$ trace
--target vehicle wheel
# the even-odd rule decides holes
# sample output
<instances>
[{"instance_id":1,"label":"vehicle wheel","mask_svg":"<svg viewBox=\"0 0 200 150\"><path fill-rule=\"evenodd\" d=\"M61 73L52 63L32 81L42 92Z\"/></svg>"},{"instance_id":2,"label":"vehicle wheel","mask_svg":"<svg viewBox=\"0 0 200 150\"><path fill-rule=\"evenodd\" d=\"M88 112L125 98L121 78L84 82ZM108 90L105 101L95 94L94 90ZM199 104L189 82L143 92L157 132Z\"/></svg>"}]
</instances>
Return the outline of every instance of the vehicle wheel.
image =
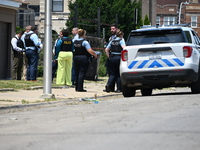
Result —
<instances>
[{"instance_id":1,"label":"vehicle wheel","mask_svg":"<svg viewBox=\"0 0 200 150\"><path fill-rule=\"evenodd\" d=\"M191 91L193 94L197 94L200 93L200 73L199 73L199 75L198 75L198 80L196 82L192 84L192 86L191 86ZM199 71L200 72L200 71Z\"/></svg>"},{"instance_id":2,"label":"vehicle wheel","mask_svg":"<svg viewBox=\"0 0 200 150\"><path fill-rule=\"evenodd\" d=\"M149 88L145 89L141 89L141 92L142 96L150 96L152 93L152 89L147 89Z\"/></svg>"},{"instance_id":3,"label":"vehicle wheel","mask_svg":"<svg viewBox=\"0 0 200 150\"><path fill-rule=\"evenodd\" d=\"M134 97L136 92L135 88L131 87L129 87L122 85L122 93L124 97Z\"/></svg>"}]
</instances>

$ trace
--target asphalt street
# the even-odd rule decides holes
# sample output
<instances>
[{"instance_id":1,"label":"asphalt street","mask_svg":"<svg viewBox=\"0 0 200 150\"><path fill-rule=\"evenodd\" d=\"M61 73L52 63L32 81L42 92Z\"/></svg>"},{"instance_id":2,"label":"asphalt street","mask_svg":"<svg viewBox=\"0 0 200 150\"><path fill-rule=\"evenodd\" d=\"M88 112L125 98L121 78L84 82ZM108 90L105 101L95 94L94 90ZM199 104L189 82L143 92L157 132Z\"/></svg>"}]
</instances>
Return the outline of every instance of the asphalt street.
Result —
<instances>
[{"instance_id":1,"label":"asphalt street","mask_svg":"<svg viewBox=\"0 0 200 150\"><path fill-rule=\"evenodd\" d=\"M97 103L91 102L81 102L75 105L61 104L53 105L47 108L31 109L24 111L19 111L0 115L0 149L3 150L57 150L69 150L115 150L166 150L198 150L200 146L200 107L199 94L191 94L189 88L182 88L171 91L170 90L155 93L151 96L138 96L130 98L110 98L101 100Z\"/></svg>"}]
</instances>

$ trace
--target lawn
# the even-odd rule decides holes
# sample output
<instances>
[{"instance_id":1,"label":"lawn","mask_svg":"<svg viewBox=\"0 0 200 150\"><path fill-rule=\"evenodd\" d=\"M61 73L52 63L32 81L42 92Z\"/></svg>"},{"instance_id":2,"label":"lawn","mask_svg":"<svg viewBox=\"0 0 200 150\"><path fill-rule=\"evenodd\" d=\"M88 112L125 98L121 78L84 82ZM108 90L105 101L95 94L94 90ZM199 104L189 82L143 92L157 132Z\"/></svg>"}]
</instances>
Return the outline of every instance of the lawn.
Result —
<instances>
[{"instance_id":1,"label":"lawn","mask_svg":"<svg viewBox=\"0 0 200 150\"><path fill-rule=\"evenodd\" d=\"M16 80L0 80L0 89L11 88L15 90L28 90L32 87L37 86L43 86L43 78L37 78L37 81L32 81ZM105 85L107 81L107 77L99 77L98 81L97 82L101 83L105 83ZM52 86L57 87L62 86L64 85L59 85L55 84L55 78L54 81L52 84ZM93 81L85 80L85 83L94 82L96 81Z\"/></svg>"},{"instance_id":2,"label":"lawn","mask_svg":"<svg viewBox=\"0 0 200 150\"><path fill-rule=\"evenodd\" d=\"M9 88L13 88L15 90L20 90L18 89L26 90L33 86L42 86L43 84L42 79L39 80L35 82L31 81L17 80L0 80L0 89Z\"/></svg>"}]
</instances>

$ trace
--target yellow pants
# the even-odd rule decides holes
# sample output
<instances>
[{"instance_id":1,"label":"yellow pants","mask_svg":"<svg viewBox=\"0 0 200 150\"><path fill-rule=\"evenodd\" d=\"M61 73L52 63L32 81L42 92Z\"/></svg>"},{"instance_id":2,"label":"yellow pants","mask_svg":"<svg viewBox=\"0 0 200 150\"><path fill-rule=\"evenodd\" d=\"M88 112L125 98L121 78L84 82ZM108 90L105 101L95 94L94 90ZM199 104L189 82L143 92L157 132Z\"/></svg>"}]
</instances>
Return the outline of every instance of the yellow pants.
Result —
<instances>
[{"instance_id":1,"label":"yellow pants","mask_svg":"<svg viewBox=\"0 0 200 150\"><path fill-rule=\"evenodd\" d=\"M57 73L56 84L68 85L72 85L71 79L72 73L72 62L73 56L72 52L65 52L61 51L60 53L59 51L58 60L58 66Z\"/></svg>"}]
</instances>

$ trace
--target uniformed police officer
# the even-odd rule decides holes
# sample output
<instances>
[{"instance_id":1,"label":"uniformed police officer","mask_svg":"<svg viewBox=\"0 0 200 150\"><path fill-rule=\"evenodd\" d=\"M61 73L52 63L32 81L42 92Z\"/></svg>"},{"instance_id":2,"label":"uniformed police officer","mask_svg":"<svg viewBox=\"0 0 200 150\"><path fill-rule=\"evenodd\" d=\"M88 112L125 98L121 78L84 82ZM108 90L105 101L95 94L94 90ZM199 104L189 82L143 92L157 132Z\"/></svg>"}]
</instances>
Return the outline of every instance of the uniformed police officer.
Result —
<instances>
[{"instance_id":1,"label":"uniformed police officer","mask_svg":"<svg viewBox=\"0 0 200 150\"><path fill-rule=\"evenodd\" d=\"M62 29L62 37L58 40L56 44L56 48L59 52L58 57L58 66L57 73L56 84L60 84L70 86L72 86L71 77L72 64L73 54L73 44L72 39L69 38L69 31L68 29L64 29L63 31Z\"/></svg>"},{"instance_id":2,"label":"uniformed police officer","mask_svg":"<svg viewBox=\"0 0 200 150\"><path fill-rule=\"evenodd\" d=\"M27 67L27 73L26 77L27 81L36 81L37 77L37 71L38 65L39 53L40 49L42 46L41 40L38 38L37 34L38 30L37 26L27 26L27 28L29 28L28 32L25 32L22 37L22 41L24 42L25 47L25 51L28 62Z\"/></svg>"},{"instance_id":3,"label":"uniformed police officer","mask_svg":"<svg viewBox=\"0 0 200 150\"><path fill-rule=\"evenodd\" d=\"M121 92L121 83L119 69L120 61L121 57L121 53L122 49L126 46L124 41L123 38L124 33L122 31L118 30L116 33L116 38L109 43L105 50L106 54L109 59L110 67L110 74L106 88L106 92L110 92L115 85L115 81L117 84L117 91L115 92Z\"/></svg>"},{"instance_id":4,"label":"uniformed police officer","mask_svg":"<svg viewBox=\"0 0 200 150\"><path fill-rule=\"evenodd\" d=\"M74 27L72 30L73 37L73 41L79 38L78 34L78 30L79 28L78 27ZM76 80L76 76L74 67L74 63L72 63L72 84L75 85Z\"/></svg>"},{"instance_id":5,"label":"uniformed police officer","mask_svg":"<svg viewBox=\"0 0 200 150\"><path fill-rule=\"evenodd\" d=\"M11 42L13 53L13 60L14 62L12 72L12 79L15 80L21 80L21 76L23 64L23 57L24 45L22 40L21 39L22 34L23 36L23 31L19 31L15 36L15 37L12 38Z\"/></svg>"},{"instance_id":6,"label":"uniformed police officer","mask_svg":"<svg viewBox=\"0 0 200 150\"><path fill-rule=\"evenodd\" d=\"M110 27L110 31L112 35L111 36L109 39L109 42L108 43L116 38L116 34L118 30L119 30L117 25L116 24L112 24ZM105 88L106 89L102 91L109 92L114 92L115 90L115 83L112 87L108 87L108 82L105 87ZM107 69L108 76L110 76L110 66L111 68L109 61L110 63L110 61L109 57L106 61L106 65L105 65ZM125 42L124 39L125 38L122 38L123 42ZM107 89L109 88L109 90L105 90Z\"/></svg>"},{"instance_id":7,"label":"uniformed police officer","mask_svg":"<svg viewBox=\"0 0 200 150\"><path fill-rule=\"evenodd\" d=\"M83 29L79 29L78 32L79 38L75 40L74 41L74 50L75 48L74 55L74 64L76 77L75 90L78 92L87 92L87 90L83 89L84 78L88 68L89 64L89 60L92 54L95 58L97 58L97 54L92 50L90 44L84 39L86 36L86 31Z\"/></svg>"},{"instance_id":8,"label":"uniformed police officer","mask_svg":"<svg viewBox=\"0 0 200 150\"><path fill-rule=\"evenodd\" d=\"M110 30L111 34L112 34L110 38L109 37L109 42L108 43L116 38L116 34L119 29L118 29L117 25L113 24L112 26L111 24ZM107 58L106 65L108 76L110 75L110 69L109 58L108 60ZM114 91L115 85L113 88L112 86L112 91Z\"/></svg>"}]
</instances>

